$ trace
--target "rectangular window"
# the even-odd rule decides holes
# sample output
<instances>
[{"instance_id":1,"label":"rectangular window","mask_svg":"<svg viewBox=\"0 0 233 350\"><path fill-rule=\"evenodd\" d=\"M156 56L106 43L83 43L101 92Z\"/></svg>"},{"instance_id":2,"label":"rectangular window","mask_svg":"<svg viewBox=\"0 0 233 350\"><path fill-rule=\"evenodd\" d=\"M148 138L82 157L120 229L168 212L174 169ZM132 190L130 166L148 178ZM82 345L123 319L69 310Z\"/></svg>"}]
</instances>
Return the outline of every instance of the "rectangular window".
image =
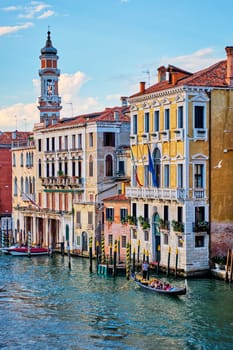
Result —
<instances>
[{"instance_id":1,"label":"rectangular window","mask_svg":"<svg viewBox=\"0 0 233 350\"><path fill-rule=\"evenodd\" d=\"M204 186L204 165L202 164L195 164L194 169L194 184L195 188L203 188Z\"/></svg>"},{"instance_id":2,"label":"rectangular window","mask_svg":"<svg viewBox=\"0 0 233 350\"><path fill-rule=\"evenodd\" d=\"M103 134L103 146L108 146L115 147L115 133L110 132L106 132L104 133Z\"/></svg>"},{"instance_id":3,"label":"rectangular window","mask_svg":"<svg viewBox=\"0 0 233 350\"><path fill-rule=\"evenodd\" d=\"M165 164L167 165L164 165L164 187L167 188L170 186L170 169L169 165Z\"/></svg>"},{"instance_id":4,"label":"rectangular window","mask_svg":"<svg viewBox=\"0 0 233 350\"><path fill-rule=\"evenodd\" d=\"M128 214L128 209L124 208L120 208L120 218L121 222L126 222Z\"/></svg>"},{"instance_id":5,"label":"rectangular window","mask_svg":"<svg viewBox=\"0 0 233 350\"><path fill-rule=\"evenodd\" d=\"M178 164L177 171L177 181L178 179L177 184L178 188L183 188L183 164Z\"/></svg>"},{"instance_id":6,"label":"rectangular window","mask_svg":"<svg viewBox=\"0 0 233 350\"><path fill-rule=\"evenodd\" d=\"M201 207L195 207L195 221L196 223L200 222L204 222L205 220L205 207L203 206Z\"/></svg>"},{"instance_id":7,"label":"rectangular window","mask_svg":"<svg viewBox=\"0 0 233 350\"><path fill-rule=\"evenodd\" d=\"M137 218L137 204L136 203L132 203L132 214L133 218L137 219L135 218Z\"/></svg>"},{"instance_id":8,"label":"rectangular window","mask_svg":"<svg viewBox=\"0 0 233 350\"><path fill-rule=\"evenodd\" d=\"M164 221L166 221L166 223L169 219L169 208L166 204L164 207Z\"/></svg>"},{"instance_id":9,"label":"rectangular window","mask_svg":"<svg viewBox=\"0 0 233 350\"><path fill-rule=\"evenodd\" d=\"M125 174L125 162L123 161L119 161L118 166L119 175L122 176L126 175Z\"/></svg>"},{"instance_id":10,"label":"rectangular window","mask_svg":"<svg viewBox=\"0 0 233 350\"><path fill-rule=\"evenodd\" d=\"M182 223L183 221L183 207L177 207L177 219L178 223Z\"/></svg>"},{"instance_id":11,"label":"rectangular window","mask_svg":"<svg viewBox=\"0 0 233 350\"><path fill-rule=\"evenodd\" d=\"M72 135L72 149L76 149L76 135Z\"/></svg>"},{"instance_id":12,"label":"rectangular window","mask_svg":"<svg viewBox=\"0 0 233 350\"><path fill-rule=\"evenodd\" d=\"M113 236L114 235L110 234L108 236L108 246L112 245L111 246L114 244L113 243Z\"/></svg>"},{"instance_id":13,"label":"rectangular window","mask_svg":"<svg viewBox=\"0 0 233 350\"><path fill-rule=\"evenodd\" d=\"M59 136L59 150L62 150L62 136Z\"/></svg>"},{"instance_id":14,"label":"rectangular window","mask_svg":"<svg viewBox=\"0 0 233 350\"><path fill-rule=\"evenodd\" d=\"M41 139L38 139L38 151L41 152L42 148L42 144Z\"/></svg>"},{"instance_id":15,"label":"rectangular window","mask_svg":"<svg viewBox=\"0 0 233 350\"><path fill-rule=\"evenodd\" d=\"M164 245L168 245L168 234L163 234L163 241Z\"/></svg>"},{"instance_id":16,"label":"rectangular window","mask_svg":"<svg viewBox=\"0 0 233 350\"><path fill-rule=\"evenodd\" d=\"M51 144L52 151L55 151L55 137L52 137L51 142L52 142L52 146Z\"/></svg>"},{"instance_id":17,"label":"rectangular window","mask_svg":"<svg viewBox=\"0 0 233 350\"><path fill-rule=\"evenodd\" d=\"M88 225L92 225L93 223L93 212L88 212Z\"/></svg>"},{"instance_id":18,"label":"rectangular window","mask_svg":"<svg viewBox=\"0 0 233 350\"><path fill-rule=\"evenodd\" d=\"M64 139L65 145L64 146L65 150L68 150L68 136L65 136Z\"/></svg>"},{"instance_id":19,"label":"rectangular window","mask_svg":"<svg viewBox=\"0 0 233 350\"><path fill-rule=\"evenodd\" d=\"M148 204L144 204L144 219L147 221L149 217L149 209Z\"/></svg>"},{"instance_id":20,"label":"rectangular window","mask_svg":"<svg viewBox=\"0 0 233 350\"><path fill-rule=\"evenodd\" d=\"M106 220L109 221L114 221L114 208L106 208Z\"/></svg>"},{"instance_id":21,"label":"rectangular window","mask_svg":"<svg viewBox=\"0 0 233 350\"><path fill-rule=\"evenodd\" d=\"M159 131L159 110L155 111L154 112L154 131Z\"/></svg>"},{"instance_id":22,"label":"rectangular window","mask_svg":"<svg viewBox=\"0 0 233 350\"><path fill-rule=\"evenodd\" d=\"M144 187L148 187L149 185L149 177L150 179L149 174L149 169L148 171L149 166L148 165L144 165Z\"/></svg>"},{"instance_id":23,"label":"rectangular window","mask_svg":"<svg viewBox=\"0 0 233 350\"><path fill-rule=\"evenodd\" d=\"M200 235L196 236L195 237L195 248L199 248L204 247L205 239L204 241L204 236L202 235L198 236Z\"/></svg>"},{"instance_id":24,"label":"rectangular window","mask_svg":"<svg viewBox=\"0 0 233 350\"><path fill-rule=\"evenodd\" d=\"M200 128L200 129L204 128L204 106L194 106L194 128Z\"/></svg>"},{"instance_id":25,"label":"rectangular window","mask_svg":"<svg viewBox=\"0 0 233 350\"><path fill-rule=\"evenodd\" d=\"M121 243L122 243L121 247L122 245L122 248L126 248L126 237L127 236L123 235L122 236Z\"/></svg>"},{"instance_id":26,"label":"rectangular window","mask_svg":"<svg viewBox=\"0 0 233 350\"><path fill-rule=\"evenodd\" d=\"M49 164L47 162L46 167L46 176L49 177Z\"/></svg>"},{"instance_id":27,"label":"rectangular window","mask_svg":"<svg viewBox=\"0 0 233 350\"><path fill-rule=\"evenodd\" d=\"M147 133L149 132L149 112L146 112L144 116L144 132Z\"/></svg>"},{"instance_id":28,"label":"rectangular window","mask_svg":"<svg viewBox=\"0 0 233 350\"><path fill-rule=\"evenodd\" d=\"M183 128L183 106L179 106L178 109L177 123L177 127L179 128Z\"/></svg>"},{"instance_id":29,"label":"rectangular window","mask_svg":"<svg viewBox=\"0 0 233 350\"><path fill-rule=\"evenodd\" d=\"M164 128L165 130L169 130L170 128L170 111L169 109L165 109L164 114Z\"/></svg>"},{"instance_id":30,"label":"rectangular window","mask_svg":"<svg viewBox=\"0 0 233 350\"><path fill-rule=\"evenodd\" d=\"M93 147L93 133L89 133L89 147Z\"/></svg>"},{"instance_id":31,"label":"rectangular window","mask_svg":"<svg viewBox=\"0 0 233 350\"><path fill-rule=\"evenodd\" d=\"M144 231L144 241L149 241L149 231L145 230L147 231Z\"/></svg>"},{"instance_id":32,"label":"rectangular window","mask_svg":"<svg viewBox=\"0 0 233 350\"><path fill-rule=\"evenodd\" d=\"M77 224L81 224L81 213L82 212L78 211L76 213L76 222Z\"/></svg>"},{"instance_id":33,"label":"rectangular window","mask_svg":"<svg viewBox=\"0 0 233 350\"><path fill-rule=\"evenodd\" d=\"M78 147L79 149L82 148L82 134L78 134Z\"/></svg>"},{"instance_id":34,"label":"rectangular window","mask_svg":"<svg viewBox=\"0 0 233 350\"><path fill-rule=\"evenodd\" d=\"M138 131L137 124L137 115L133 115L133 130L132 131L134 135L137 135Z\"/></svg>"},{"instance_id":35,"label":"rectangular window","mask_svg":"<svg viewBox=\"0 0 233 350\"><path fill-rule=\"evenodd\" d=\"M46 151L49 151L49 138L46 138Z\"/></svg>"}]
</instances>

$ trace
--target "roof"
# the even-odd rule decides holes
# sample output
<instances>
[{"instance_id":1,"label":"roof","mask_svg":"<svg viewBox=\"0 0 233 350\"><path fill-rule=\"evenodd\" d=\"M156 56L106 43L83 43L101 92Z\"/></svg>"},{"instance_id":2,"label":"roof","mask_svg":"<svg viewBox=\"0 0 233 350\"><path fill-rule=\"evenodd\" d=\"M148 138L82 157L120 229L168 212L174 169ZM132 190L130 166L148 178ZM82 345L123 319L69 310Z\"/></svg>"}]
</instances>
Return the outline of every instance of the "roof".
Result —
<instances>
[{"instance_id":1,"label":"roof","mask_svg":"<svg viewBox=\"0 0 233 350\"><path fill-rule=\"evenodd\" d=\"M56 129L60 127L68 126L73 126L81 124L86 124L94 122L116 122L118 120L120 122L125 122L129 123L130 122L130 118L129 114L130 108L129 106L120 106L122 107L117 107L107 108L103 111L80 115L75 117L69 118L64 118L59 121L55 124L54 125L50 125L45 129ZM118 112L117 120L116 119L115 111L116 112ZM42 130L44 127L43 125Z\"/></svg>"},{"instance_id":2,"label":"roof","mask_svg":"<svg viewBox=\"0 0 233 350\"><path fill-rule=\"evenodd\" d=\"M31 134L31 132L23 132L15 131L13 132L4 132L0 133L0 145L10 145L11 147L12 142L15 141L27 140L28 138Z\"/></svg>"},{"instance_id":3,"label":"roof","mask_svg":"<svg viewBox=\"0 0 233 350\"><path fill-rule=\"evenodd\" d=\"M227 62L227 60L220 61L209 67L192 74L192 73L187 72L187 75L177 80L175 84L173 84L168 80L164 80L153 85L146 89L142 92L139 92L130 96L131 98L160 91L182 86L199 86L216 87L223 88L229 87L226 81ZM177 68L181 71L186 72L181 69Z\"/></svg>"},{"instance_id":4,"label":"roof","mask_svg":"<svg viewBox=\"0 0 233 350\"><path fill-rule=\"evenodd\" d=\"M114 201L112 202L121 201L127 201L128 203L129 199L124 195L126 194L119 194L114 196L108 197L103 199L104 203L106 201Z\"/></svg>"}]
</instances>

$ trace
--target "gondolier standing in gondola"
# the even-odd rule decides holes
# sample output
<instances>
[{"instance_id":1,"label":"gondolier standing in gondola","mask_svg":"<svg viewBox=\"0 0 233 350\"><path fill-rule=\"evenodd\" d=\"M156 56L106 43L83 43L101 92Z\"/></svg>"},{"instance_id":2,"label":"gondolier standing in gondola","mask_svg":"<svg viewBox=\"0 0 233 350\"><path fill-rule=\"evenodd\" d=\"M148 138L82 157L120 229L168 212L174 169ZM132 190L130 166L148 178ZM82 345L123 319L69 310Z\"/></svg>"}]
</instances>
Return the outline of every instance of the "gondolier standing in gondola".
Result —
<instances>
[{"instance_id":1,"label":"gondolier standing in gondola","mask_svg":"<svg viewBox=\"0 0 233 350\"><path fill-rule=\"evenodd\" d=\"M146 261L144 261L142 265L143 280L144 279L146 279L148 274L149 266L148 262Z\"/></svg>"}]
</instances>

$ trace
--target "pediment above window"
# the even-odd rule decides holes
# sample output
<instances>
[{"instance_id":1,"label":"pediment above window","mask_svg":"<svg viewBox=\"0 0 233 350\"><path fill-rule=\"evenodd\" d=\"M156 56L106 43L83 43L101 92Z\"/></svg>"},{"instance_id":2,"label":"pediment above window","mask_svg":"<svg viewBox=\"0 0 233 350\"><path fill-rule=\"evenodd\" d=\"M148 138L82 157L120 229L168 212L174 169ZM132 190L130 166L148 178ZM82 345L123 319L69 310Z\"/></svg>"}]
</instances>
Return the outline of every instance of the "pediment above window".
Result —
<instances>
[{"instance_id":1,"label":"pediment above window","mask_svg":"<svg viewBox=\"0 0 233 350\"><path fill-rule=\"evenodd\" d=\"M184 158L184 156L180 154L177 154L175 158L177 159L175 160L183 160Z\"/></svg>"},{"instance_id":2,"label":"pediment above window","mask_svg":"<svg viewBox=\"0 0 233 350\"><path fill-rule=\"evenodd\" d=\"M170 102L167 98L165 98L162 100L162 104L165 105L171 104L171 100Z\"/></svg>"},{"instance_id":3,"label":"pediment above window","mask_svg":"<svg viewBox=\"0 0 233 350\"><path fill-rule=\"evenodd\" d=\"M175 101L176 103L180 103L185 101L185 98L181 95L177 95Z\"/></svg>"},{"instance_id":4,"label":"pediment above window","mask_svg":"<svg viewBox=\"0 0 233 350\"><path fill-rule=\"evenodd\" d=\"M209 100L208 96L204 93L200 93L198 94L191 99L192 102L200 102L204 103L209 101Z\"/></svg>"},{"instance_id":5,"label":"pediment above window","mask_svg":"<svg viewBox=\"0 0 233 350\"><path fill-rule=\"evenodd\" d=\"M164 155L162 158L162 160L166 161L170 161L171 158L167 155Z\"/></svg>"},{"instance_id":6,"label":"pediment above window","mask_svg":"<svg viewBox=\"0 0 233 350\"><path fill-rule=\"evenodd\" d=\"M150 107L150 105L149 104L145 102L143 105L143 109L149 109Z\"/></svg>"},{"instance_id":7,"label":"pediment above window","mask_svg":"<svg viewBox=\"0 0 233 350\"><path fill-rule=\"evenodd\" d=\"M130 109L132 111L137 111L138 109L139 108L135 105L132 105Z\"/></svg>"},{"instance_id":8,"label":"pediment above window","mask_svg":"<svg viewBox=\"0 0 233 350\"><path fill-rule=\"evenodd\" d=\"M197 154L196 154L192 156L192 160L196 160L200 161L201 160L203 161L206 160L204 161L208 160L208 156L207 156L203 154L199 154L201 153Z\"/></svg>"},{"instance_id":9,"label":"pediment above window","mask_svg":"<svg viewBox=\"0 0 233 350\"><path fill-rule=\"evenodd\" d=\"M154 100L156 101L153 101L152 107L155 108L160 106L161 104L158 100Z\"/></svg>"}]
</instances>

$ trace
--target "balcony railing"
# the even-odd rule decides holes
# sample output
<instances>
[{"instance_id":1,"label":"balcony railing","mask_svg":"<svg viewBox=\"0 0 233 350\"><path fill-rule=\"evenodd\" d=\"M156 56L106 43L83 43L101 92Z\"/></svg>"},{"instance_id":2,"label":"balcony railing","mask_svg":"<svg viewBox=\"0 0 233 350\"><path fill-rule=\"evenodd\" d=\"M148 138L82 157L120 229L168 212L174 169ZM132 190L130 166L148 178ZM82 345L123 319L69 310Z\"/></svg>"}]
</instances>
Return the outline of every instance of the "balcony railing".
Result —
<instances>
[{"instance_id":1,"label":"balcony railing","mask_svg":"<svg viewBox=\"0 0 233 350\"><path fill-rule=\"evenodd\" d=\"M183 200L185 197L185 190L183 189L175 189L161 188L133 187L126 187L126 196L130 198L141 198L154 199L175 200Z\"/></svg>"},{"instance_id":2,"label":"balcony railing","mask_svg":"<svg viewBox=\"0 0 233 350\"><path fill-rule=\"evenodd\" d=\"M60 176L56 177L45 177L41 178L42 184L42 186L47 187L77 187L79 188L83 186L83 178L78 177L66 176Z\"/></svg>"}]
</instances>

